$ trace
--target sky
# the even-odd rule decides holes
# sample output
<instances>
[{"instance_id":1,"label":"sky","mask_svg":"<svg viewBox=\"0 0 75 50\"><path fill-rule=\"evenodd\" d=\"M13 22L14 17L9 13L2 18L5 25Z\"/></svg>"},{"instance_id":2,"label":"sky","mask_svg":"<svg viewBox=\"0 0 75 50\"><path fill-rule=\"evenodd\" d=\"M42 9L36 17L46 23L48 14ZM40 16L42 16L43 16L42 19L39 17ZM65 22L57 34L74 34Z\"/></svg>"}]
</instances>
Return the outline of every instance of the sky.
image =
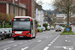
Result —
<instances>
[{"instance_id":1,"label":"sky","mask_svg":"<svg viewBox=\"0 0 75 50\"><path fill-rule=\"evenodd\" d=\"M54 0L38 0L36 1L37 3L42 2L43 3L42 6L43 9L46 10L54 10L54 5L53 7Z\"/></svg>"}]
</instances>

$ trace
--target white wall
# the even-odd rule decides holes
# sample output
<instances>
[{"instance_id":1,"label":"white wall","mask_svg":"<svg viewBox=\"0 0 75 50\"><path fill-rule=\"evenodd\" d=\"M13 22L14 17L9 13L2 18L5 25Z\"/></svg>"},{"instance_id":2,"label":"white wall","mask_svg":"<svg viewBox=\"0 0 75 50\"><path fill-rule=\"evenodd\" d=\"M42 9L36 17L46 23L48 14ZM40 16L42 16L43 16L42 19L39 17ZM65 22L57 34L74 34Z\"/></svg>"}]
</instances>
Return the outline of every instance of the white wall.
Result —
<instances>
[{"instance_id":1,"label":"white wall","mask_svg":"<svg viewBox=\"0 0 75 50\"><path fill-rule=\"evenodd\" d=\"M42 10L38 10L36 16L37 16L36 19L38 21L39 25L43 26L41 25L45 22L43 21L44 19L44 11Z\"/></svg>"}]
</instances>

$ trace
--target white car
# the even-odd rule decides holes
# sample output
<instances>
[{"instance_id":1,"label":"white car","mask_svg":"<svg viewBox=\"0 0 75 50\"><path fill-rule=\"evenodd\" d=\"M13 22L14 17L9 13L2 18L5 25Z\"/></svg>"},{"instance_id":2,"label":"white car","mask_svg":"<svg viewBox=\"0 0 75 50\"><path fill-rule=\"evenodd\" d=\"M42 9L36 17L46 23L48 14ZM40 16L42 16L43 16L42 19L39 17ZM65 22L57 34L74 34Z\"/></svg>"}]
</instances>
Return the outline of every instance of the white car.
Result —
<instances>
[{"instance_id":1,"label":"white car","mask_svg":"<svg viewBox=\"0 0 75 50\"><path fill-rule=\"evenodd\" d=\"M51 29L53 30L54 28L52 25Z\"/></svg>"},{"instance_id":2,"label":"white car","mask_svg":"<svg viewBox=\"0 0 75 50\"><path fill-rule=\"evenodd\" d=\"M40 31L45 31L46 30L45 27L38 27L36 28L42 30Z\"/></svg>"},{"instance_id":3,"label":"white car","mask_svg":"<svg viewBox=\"0 0 75 50\"><path fill-rule=\"evenodd\" d=\"M50 30L50 26L47 26L48 30Z\"/></svg>"}]
</instances>

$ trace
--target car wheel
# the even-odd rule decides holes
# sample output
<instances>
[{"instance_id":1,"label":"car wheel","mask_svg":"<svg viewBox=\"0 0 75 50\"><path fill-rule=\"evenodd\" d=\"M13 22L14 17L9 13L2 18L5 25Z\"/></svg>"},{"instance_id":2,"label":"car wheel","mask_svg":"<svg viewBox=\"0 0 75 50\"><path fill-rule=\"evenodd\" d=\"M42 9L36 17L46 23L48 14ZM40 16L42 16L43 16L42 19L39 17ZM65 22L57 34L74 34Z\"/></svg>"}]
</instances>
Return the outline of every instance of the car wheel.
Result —
<instances>
[{"instance_id":1,"label":"car wheel","mask_svg":"<svg viewBox=\"0 0 75 50\"><path fill-rule=\"evenodd\" d=\"M3 37L2 35L1 40L4 40L4 36Z\"/></svg>"}]
</instances>

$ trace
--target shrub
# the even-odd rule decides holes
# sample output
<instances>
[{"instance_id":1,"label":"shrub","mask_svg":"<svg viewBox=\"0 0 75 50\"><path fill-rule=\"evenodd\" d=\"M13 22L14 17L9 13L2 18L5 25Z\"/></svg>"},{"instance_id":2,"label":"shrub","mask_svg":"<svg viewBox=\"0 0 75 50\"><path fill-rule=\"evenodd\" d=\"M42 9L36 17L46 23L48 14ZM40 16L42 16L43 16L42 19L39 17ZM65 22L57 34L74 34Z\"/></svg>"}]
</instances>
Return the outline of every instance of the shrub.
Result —
<instances>
[{"instance_id":1,"label":"shrub","mask_svg":"<svg viewBox=\"0 0 75 50\"><path fill-rule=\"evenodd\" d=\"M47 26L46 29L47 30L48 30Z\"/></svg>"},{"instance_id":2,"label":"shrub","mask_svg":"<svg viewBox=\"0 0 75 50\"><path fill-rule=\"evenodd\" d=\"M62 27L67 27L64 25L62 25Z\"/></svg>"},{"instance_id":3,"label":"shrub","mask_svg":"<svg viewBox=\"0 0 75 50\"><path fill-rule=\"evenodd\" d=\"M49 25L46 23L44 23L43 26L44 26L46 30L48 30L47 26Z\"/></svg>"},{"instance_id":4,"label":"shrub","mask_svg":"<svg viewBox=\"0 0 75 50\"><path fill-rule=\"evenodd\" d=\"M43 26L46 27L49 25L46 23L44 23Z\"/></svg>"},{"instance_id":5,"label":"shrub","mask_svg":"<svg viewBox=\"0 0 75 50\"><path fill-rule=\"evenodd\" d=\"M67 32L66 29L68 27L65 27L64 32ZM72 29L71 27L68 28L70 29L69 32L73 30Z\"/></svg>"},{"instance_id":6,"label":"shrub","mask_svg":"<svg viewBox=\"0 0 75 50\"><path fill-rule=\"evenodd\" d=\"M38 32L43 32L39 29L37 29Z\"/></svg>"}]
</instances>

